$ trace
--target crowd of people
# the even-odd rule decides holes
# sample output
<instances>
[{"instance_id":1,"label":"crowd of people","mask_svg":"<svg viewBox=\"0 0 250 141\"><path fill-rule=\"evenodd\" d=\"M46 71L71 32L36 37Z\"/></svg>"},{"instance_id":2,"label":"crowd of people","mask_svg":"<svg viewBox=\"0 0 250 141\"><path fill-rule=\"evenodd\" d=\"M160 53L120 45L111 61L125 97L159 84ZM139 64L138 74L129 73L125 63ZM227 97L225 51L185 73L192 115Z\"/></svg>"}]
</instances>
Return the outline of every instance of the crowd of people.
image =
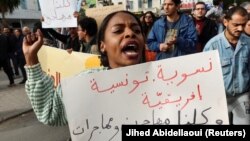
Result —
<instances>
[{"instance_id":1,"label":"crowd of people","mask_svg":"<svg viewBox=\"0 0 250 141\"><path fill-rule=\"evenodd\" d=\"M97 25L95 19L88 17L79 20L78 27L69 29L69 35L62 35L54 30L50 29L45 30L40 27L35 33L35 38L28 32L24 38L19 36L22 35L20 30L15 31L16 38L19 39L17 53L21 54L26 59L20 62L20 66L24 66L24 62L26 62L25 69L28 77L23 74L25 81L27 78L26 85L26 91L30 99L38 120L49 125L63 125L67 124L67 120L64 107L62 100L62 92L60 84L57 89L53 87L53 81L51 77L43 73L38 59L37 54L48 34L54 39L61 41L66 47L67 51L79 51L89 53L99 54L102 67L85 71L81 73L90 73L132 65L138 64L147 61L151 61L164 59L186 55L204 51L214 50L218 50L222 69L228 108L228 112L230 119L230 124L250 124L250 62L250 2L246 2L239 6L234 5L223 12L220 6L223 0L213 0L215 6L212 9L208 10L204 2L197 2L191 15L180 12L181 0L164 0L163 5L164 14L156 18L153 12L146 12L141 19L137 18L133 13L126 11L120 11L112 13L106 16L97 33ZM1 65L3 65L4 69L10 80L10 84L14 83L12 74L7 59L1 59ZM7 36L1 34L1 44L7 44ZM154 57L148 58L146 52L150 51L154 53ZM20 52L22 39L24 39L23 44L23 53ZM7 53L3 53L0 57L8 58ZM7 48L0 52L7 52ZM219 30L221 25L223 30Z\"/></svg>"},{"instance_id":2,"label":"crowd of people","mask_svg":"<svg viewBox=\"0 0 250 141\"><path fill-rule=\"evenodd\" d=\"M14 30L8 27L2 27L4 28L0 28L0 43L1 47L0 48L0 67L3 68L4 71L8 77L9 81L9 85L7 86L11 87L15 86L15 84L14 79L22 77L22 79L19 83L19 84L23 84L25 83L27 79L26 72L24 68L25 64L25 60L22 49L23 39L25 35L28 31L30 34L29 28L27 27L23 27L23 29L18 28ZM20 76L20 71L18 70L21 70L21 74Z\"/></svg>"}]
</instances>

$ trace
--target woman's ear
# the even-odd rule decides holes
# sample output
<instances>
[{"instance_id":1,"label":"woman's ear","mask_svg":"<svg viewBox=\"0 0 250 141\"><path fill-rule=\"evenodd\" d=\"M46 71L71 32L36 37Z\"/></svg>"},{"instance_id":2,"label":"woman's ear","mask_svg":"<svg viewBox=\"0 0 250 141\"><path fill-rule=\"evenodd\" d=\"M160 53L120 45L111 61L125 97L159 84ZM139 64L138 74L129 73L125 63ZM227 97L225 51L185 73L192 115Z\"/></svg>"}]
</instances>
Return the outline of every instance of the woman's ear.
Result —
<instances>
[{"instance_id":1,"label":"woman's ear","mask_svg":"<svg viewBox=\"0 0 250 141\"><path fill-rule=\"evenodd\" d=\"M106 51L106 46L102 40L100 46L100 51L103 53L107 52Z\"/></svg>"}]
</instances>

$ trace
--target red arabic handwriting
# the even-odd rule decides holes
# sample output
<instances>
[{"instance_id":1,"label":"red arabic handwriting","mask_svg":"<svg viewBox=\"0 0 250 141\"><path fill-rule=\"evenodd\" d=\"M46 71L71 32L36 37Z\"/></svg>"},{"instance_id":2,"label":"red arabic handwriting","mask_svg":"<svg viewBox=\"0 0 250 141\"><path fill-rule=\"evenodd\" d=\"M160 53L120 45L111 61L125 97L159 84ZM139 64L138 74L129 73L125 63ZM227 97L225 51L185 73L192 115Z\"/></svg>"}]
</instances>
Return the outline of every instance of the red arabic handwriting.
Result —
<instances>
[{"instance_id":1,"label":"red arabic handwriting","mask_svg":"<svg viewBox=\"0 0 250 141\"><path fill-rule=\"evenodd\" d=\"M150 81L149 76L150 74L148 70L146 73L145 71L145 78L141 80L135 79L134 79L131 81L129 81L127 73L126 76L125 80L112 84L110 87L101 89L99 85L97 83L95 79L93 79L89 82L91 82L91 89L100 93L112 91L110 92L113 93L115 89L122 87L128 86L128 94L130 94L136 91L142 83L143 84L150 85L150 84L146 82L155 82L155 79L152 79L152 81ZM211 61L210 60L208 68L206 69L203 67L195 69L195 71L190 73L187 73L185 72L180 75L177 74L179 74L177 70L175 70L173 74L169 77L165 77L162 66L160 65L159 64L158 69L157 76L158 80L162 80L162 81L166 82L171 80L171 84L174 84L174 81L178 81L177 82L176 86L179 86L185 82L189 77L194 76L198 74L210 72L212 69L213 71L213 65ZM177 76L181 76L181 80L176 79L180 77ZM212 58L208 59L211 60L211 59ZM130 88L131 87L133 88Z\"/></svg>"},{"instance_id":2,"label":"red arabic handwriting","mask_svg":"<svg viewBox=\"0 0 250 141\"><path fill-rule=\"evenodd\" d=\"M160 109L161 109L163 105L177 103L179 103L182 99L181 95L178 99L172 100L167 99L167 98L162 101L158 101L157 103L153 104L149 101L148 95L146 95L145 98L144 98L142 103L147 105L149 108L153 108L158 107ZM157 92L156 95L158 96L162 95L162 92Z\"/></svg>"},{"instance_id":3,"label":"red arabic handwriting","mask_svg":"<svg viewBox=\"0 0 250 141\"><path fill-rule=\"evenodd\" d=\"M190 101L195 99L196 97L195 93L193 91L189 98L184 99L182 96L180 96L176 99L172 100L170 100L167 98L160 98L160 100L154 103L150 101L148 96L147 94L143 94L143 96L145 96L143 100L142 99L142 104L146 105L150 108L157 108L161 109L163 105L171 104L175 103L176 105L180 105L185 101L183 105L182 105L180 109L183 110L188 105ZM198 83L197 88L197 96L198 100L202 100L202 96L200 90L200 86ZM156 96L162 96L162 92L158 92L157 91Z\"/></svg>"},{"instance_id":4,"label":"red arabic handwriting","mask_svg":"<svg viewBox=\"0 0 250 141\"><path fill-rule=\"evenodd\" d=\"M203 66L201 69L199 68L194 71L196 72L186 73L182 73L181 78L182 76L182 80L178 83L177 82L177 86L181 85L188 77L195 75L199 73L205 73L211 71L213 68L212 62L210 60L209 64L209 68L205 70ZM208 59L211 60L211 59L212 58Z\"/></svg>"},{"instance_id":5,"label":"red arabic handwriting","mask_svg":"<svg viewBox=\"0 0 250 141\"><path fill-rule=\"evenodd\" d=\"M169 78L165 78L163 72L161 65L157 67L159 68L159 70L157 74L157 78L158 78L164 81L168 81L173 79L177 77L178 73L176 69L175 72L173 76Z\"/></svg>"},{"instance_id":6,"label":"red arabic handwriting","mask_svg":"<svg viewBox=\"0 0 250 141\"><path fill-rule=\"evenodd\" d=\"M99 93L107 92L110 91L110 93L113 93L115 89L120 87L124 87L128 85L128 78L127 80L128 74L126 74L126 78L125 81L121 81L111 85L110 87L104 89L100 89L96 81L94 80L96 79L91 80L90 83L92 83L91 88L91 89L95 91L95 90Z\"/></svg>"},{"instance_id":7,"label":"red arabic handwriting","mask_svg":"<svg viewBox=\"0 0 250 141\"><path fill-rule=\"evenodd\" d=\"M146 75L145 80L137 81L139 80L133 80L133 84L135 85L133 89L132 87L132 90L129 91L129 95L130 94L135 91L135 89L139 87L139 85L148 81L148 75L147 75ZM146 74L147 74L150 72L146 72Z\"/></svg>"}]
</instances>

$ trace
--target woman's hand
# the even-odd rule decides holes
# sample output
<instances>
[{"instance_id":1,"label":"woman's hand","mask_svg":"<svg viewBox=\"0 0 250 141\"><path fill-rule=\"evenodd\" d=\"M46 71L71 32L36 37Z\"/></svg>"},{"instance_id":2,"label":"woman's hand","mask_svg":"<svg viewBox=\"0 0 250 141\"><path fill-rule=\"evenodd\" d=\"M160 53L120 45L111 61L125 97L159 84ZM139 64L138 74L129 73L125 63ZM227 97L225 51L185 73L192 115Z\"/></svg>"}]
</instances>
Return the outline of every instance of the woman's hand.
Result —
<instances>
[{"instance_id":1,"label":"woman's hand","mask_svg":"<svg viewBox=\"0 0 250 141\"><path fill-rule=\"evenodd\" d=\"M39 50L43 44L43 37L42 33L39 28L36 33L31 34L27 34L24 39L23 42L23 52L25 57L26 63L26 65L31 66L36 64L39 63L37 54Z\"/></svg>"},{"instance_id":2,"label":"woman's hand","mask_svg":"<svg viewBox=\"0 0 250 141\"><path fill-rule=\"evenodd\" d=\"M41 22L44 22L44 18L43 15L40 19Z\"/></svg>"}]
</instances>

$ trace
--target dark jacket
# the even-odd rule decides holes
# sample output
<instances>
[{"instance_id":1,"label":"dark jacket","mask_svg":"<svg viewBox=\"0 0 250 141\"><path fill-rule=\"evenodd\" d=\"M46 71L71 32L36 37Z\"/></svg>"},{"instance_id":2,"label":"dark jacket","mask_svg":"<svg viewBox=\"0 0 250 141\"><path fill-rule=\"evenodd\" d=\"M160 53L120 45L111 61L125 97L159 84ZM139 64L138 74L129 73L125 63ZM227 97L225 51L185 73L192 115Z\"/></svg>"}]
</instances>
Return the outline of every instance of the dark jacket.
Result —
<instances>
[{"instance_id":1,"label":"dark jacket","mask_svg":"<svg viewBox=\"0 0 250 141\"><path fill-rule=\"evenodd\" d=\"M82 43L83 46L82 51L82 52L86 53L90 53L93 54L92 49L93 45L94 45L98 44L96 43L97 39L96 41L96 37L95 35L89 43Z\"/></svg>"},{"instance_id":2,"label":"dark jacket","mask_svg":"<svg viewBox=\"0 0 250 141\"><path fill-rule=\"evenodd\" d=\"M22 48L23 40L24 36L22 35L18 36L20 37L15 37L17 38L16 49L17 57L20 58L24 58L23 49Z\"/></svg>"},{"instance_id":3,"label":"dark jacket","mask_svg":"<svg viewBox=\"0 0 250 141\"><path fill-rule=\"evenodd\" d=\"M71 35L63 35L59 33L52 29L47 29L47 30L53 37L62 42L66 45L66 49L68 49L72 48L73 50L74 51L78 51L79 53L80 49L80 44L79 39L80 38L76 37L73 39L69 36Z\"/></svg>"},{"instance_id":4,"label":"dark jacket","mask_svg":"<svg viewBox=\"0 0 250 141\"><path fill-rule=\"evenodd\" d=\"M168 30L167 23L168 25L168 21L166 20L166 16L163 16L155 22L148 36L147 40L147 44L150 50L158 52L156 58L156 60L158 60L173 57L180 56L188 54L195 53L196 51L197 36L196 29L192 20L188 15L181 13L180 12L180 16L179 20L174 23L179 26L173 28L178 30L176 47L175 47L173 51L169 52L160 52L159 47L160 44L165 42L166 34Z\"/></svg>"},{"instance_id":5,"label":"dark jacket","mask_svg":"<svg viewBox=\"0 0 250 141\"><path fill-rule=\"evenodd\" d=\"M205 17L203 20L204 21L204 25L202 30L200 34L199 36L198 34L198 43L200 43L202 48L202 51L204 47L209 40L216 35L217 35L218 31L218 27L214 20L211 20ZM196 20L193 18L194 23L196 24Z\"/></svg>"},{"instance_id":6,"label":"dark jacket","mask_svg":"<svg viewBox=\"0 0 250 141\"><path fill-rule=\"evenodd\" d=\"M8 49L10 45L9 46L9 41L8 37L2 34L0 34L0 60L6 60L4 59L8 58L8 53L11 51Z\"/></svg>"}]
</instances>

